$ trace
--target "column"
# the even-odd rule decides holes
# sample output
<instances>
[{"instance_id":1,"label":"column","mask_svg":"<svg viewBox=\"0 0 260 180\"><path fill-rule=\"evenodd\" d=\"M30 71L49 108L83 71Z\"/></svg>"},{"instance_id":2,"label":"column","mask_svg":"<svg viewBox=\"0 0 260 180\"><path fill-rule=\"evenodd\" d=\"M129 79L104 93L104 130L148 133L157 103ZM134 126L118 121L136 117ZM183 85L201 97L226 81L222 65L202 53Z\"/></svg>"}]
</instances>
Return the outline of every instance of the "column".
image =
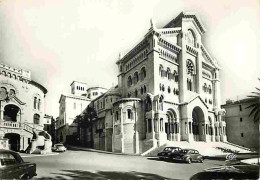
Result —
<instances>
[{"instance_id":1,"label":"column","mask_svg":"<svg viewBox=\"0 0 260 180\"><path fill-rule=\"evenodd\" d=\"M114 131L115 133L114 124L115 124L114 119L114 114L111 108L112 114L112 134L113 132L112 137L112 152L114 152L114 138L115 134Z\"/></svg>"},{"instance_id":2,"label":"column","mask_svg":"<svg viewBox=\"0 0 260 180\"><path fill-rule=\"evenodd\" d=\"M138 116L136 110L134 111L135 119L135 153L138 154L139 154L139 135L138 131L137 122Z\"/></svg>"},{"instance_id":3,"label":"column","mask_svg":"<svg viewBox=\"0 0 260 180\"><path fill-rule=\"evenodd\" d=\"M122 108L120 109L121 115L121 148L122 148L121 152L124 153L124 136L123 123L123 119L124 121L123 116L123 112Z\"/></svg>"}]
</instances>

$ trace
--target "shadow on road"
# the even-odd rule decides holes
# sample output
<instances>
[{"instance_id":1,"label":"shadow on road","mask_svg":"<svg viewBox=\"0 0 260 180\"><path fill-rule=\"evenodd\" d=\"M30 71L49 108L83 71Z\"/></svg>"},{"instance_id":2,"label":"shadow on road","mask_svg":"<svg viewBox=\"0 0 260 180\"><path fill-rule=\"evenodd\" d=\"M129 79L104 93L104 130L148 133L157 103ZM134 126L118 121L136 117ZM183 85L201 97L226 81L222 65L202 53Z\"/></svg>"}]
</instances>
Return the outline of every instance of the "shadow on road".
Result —
<instances>
[{"instance_id":1,"label":"shadow on road","mask_svg":"<svg viewBox=\"0 0 260 180\"><path fill-rule=\"evenodd\" d=\"M134 171L130 172L107 171L101 171L93 172L77 170L62 170L62 172L60 173L53 173L54 177L53 176L51 177L45 176L47 177L37 178L38 179L48 179L53 180L60 179L85 179L92 180L96 179L101 180L114 179L119 180L124 179L131 179L131 180L135 179L154 180L163 180L170 179L165 177L154 174L137 172Z\"/></svg>"}]
</instances>

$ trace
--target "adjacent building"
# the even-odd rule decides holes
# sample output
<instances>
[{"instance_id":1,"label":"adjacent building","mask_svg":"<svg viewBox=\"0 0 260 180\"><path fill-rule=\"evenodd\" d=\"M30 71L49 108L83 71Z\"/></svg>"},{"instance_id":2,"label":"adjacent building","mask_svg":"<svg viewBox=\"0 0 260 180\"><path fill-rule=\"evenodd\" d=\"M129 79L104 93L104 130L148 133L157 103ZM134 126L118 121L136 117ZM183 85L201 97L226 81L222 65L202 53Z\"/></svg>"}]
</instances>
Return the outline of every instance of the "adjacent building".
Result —
<instances>
[{"instance_id":1,"label":"adjacent building","mask_svg":"<svg viewBox=\"0 0 260 180\"><path fill-rule=\"evenodd\" d=\"M21 151L26 150L29 146L32 153L36 148L40 146L44 149L51 147L51 137L43 130L44 126L44 116L45 112L44 108L45 102L45 97L47 93L47 89L42 85L38 83L31 79L31 75L30 71L14 68L0 63L0 140L1 148L10 149L16 151Z\"/></svg>"},{"instance_id":2,"label":"adjacent building","mask_svg":"<svg viewBox=\"0 0 260 180\"><path fill-rule=\"evenodd\" d=\"M227 137L229 142L255 150L259 147L260 140L259 137L259 121L255 122L254 119L254 115L249 116L250 112L251 112L252 108L246 108L248 107L252 104L256 103L260 100L257 98L247 98L235 101L229 100L226 101L226 104L222 105L222 106L226 111L225 119L227 128L226 133L227 131Z\"/></svg>"},{"instance_id":3,"label":"adjacent building","mask_svg":"<svg viewBox=\"0 0 260 180\"><path fill-rule=\"evenodd\" d=\"M78 125L74 121L77 115L78 115L88 106L91 101L91 98L97 97L99 95L103 93L107 90L106 89L99 87L91 88L87 89L87 87L86 83L79 82L77 81L73 81L70 86L71 86L71 93L69 94L62 94L59 101L59 117L57 118L56 125L56 142L60 142L65 143L72 144L79 140L77 136L78 135L77 130Z\"/></svg>"},{"instance_id":4,"label":"adjacent building","mask_svg":"<svg viewBox=\"0 0 260 180\"><path fill-rule=\"evenodd\" d=\"M187 142L200 141L208 142L217 141L227 141L226 130L226 123L223 118L225 111L220 106L220 68L217 62L206 49L202 42L202 38L206 30L199 17L193 13L183 12L163 27L158 29L151 20L151 26L144 38L123 57L116 62L119 71L118 78L118 85L110 89L105 93L92 101L90 105L97 111L97 117L93 120L91 128L92 132L84 132L87 136L82 140L86 142L91 141L91 133L94 143L94 148L115 152L132 153L138 154L144 152L153 147L159 146L168 141L189 141Z\"/></svg>"}]
</instances>

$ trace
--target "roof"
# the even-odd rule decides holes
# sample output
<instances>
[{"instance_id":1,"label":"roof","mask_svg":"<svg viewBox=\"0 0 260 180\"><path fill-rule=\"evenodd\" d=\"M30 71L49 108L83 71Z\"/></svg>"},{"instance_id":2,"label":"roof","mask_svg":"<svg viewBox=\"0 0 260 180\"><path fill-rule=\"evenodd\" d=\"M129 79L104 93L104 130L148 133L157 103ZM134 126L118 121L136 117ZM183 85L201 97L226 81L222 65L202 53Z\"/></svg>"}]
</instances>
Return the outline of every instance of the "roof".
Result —
<instances>
[{"instance_id":1,"label":"roof","mask_svg":"<svg viewBox=\"0 0 260 180\"><path fill-rule=\"evenodd\" d=\"M75 82L82 83L80 84L85 84L86 86L86 83L81 82L77 81L73 81L70 85L70 86Z\"/></svg>"},{"instance_id":2,"label":"roof","mask_svg":"<svg viewBox=\"0 0 260 180\"><path fill-rule=\"evenodd\" d=\"M92 89L103 89L107 90L107 88L102 88L104 87L95 86L97 87L91 87L86 90L88 91Z\"/></svg>"},{"instance_id":3,"label":"roof","mask_svg":"<svg viewBox=\"0 0 260 180\"><path fill-rule=\"evenodd\" d=\"M192 18L195 22L202 34L206 32L206 29L202 23L199 17L196 13L192 12L181 12L177 17L169 22L169 23L164 26L164 28L168 28L173 27L176 25L179 20L185 18L185 19Z\"/></svg>"},{"instance_id":4,"label":"roof","mask_svg":"<svg viewBox=\"0 0 260 180\"><path fill-rule=\"evenodd\" d=\"M110 88L105 94L105 96L110 96L114 95L121 96L120 92L120 88L119 90L118 86L117 86Z\"/></svg>"},{"instance_id":5,"label":"roof","mask_svg":"<svg viewBox=\"0 0 260 180\"><path fill-rule=\"evenodd\" d=\"M223 106L235 105L245 103L255 102L259 101L259 98L243 98L245 99L236 100L238 101L228 100L227 99L226 104L222 105Z\"/></svg>"},{"instance_id":6,"label":"roof","mask_svg":"<svg viewBox=\"0 0 260 180\"><path fill-rule=\"evenodd\" d=\"M68 95L64 94L61 94L59 101L60 104L60 102L62 97L64 96L65 97L79 99L89 101L91 101L91 99L90 99L85 96L79 96L71 94L66 94Z\"/></svg>"},{"instance_id":7,"label":"roof","mask_svg":"<svg viewBox=\"0 0 260 180\"><path fill-rule=\"evenodd\" d=\"M32 80L28 83L34 85L39 88L45 93L43 94L47 94L48 91L47 90L45 87L35 81Z\"/></svg>"}]
</instances>

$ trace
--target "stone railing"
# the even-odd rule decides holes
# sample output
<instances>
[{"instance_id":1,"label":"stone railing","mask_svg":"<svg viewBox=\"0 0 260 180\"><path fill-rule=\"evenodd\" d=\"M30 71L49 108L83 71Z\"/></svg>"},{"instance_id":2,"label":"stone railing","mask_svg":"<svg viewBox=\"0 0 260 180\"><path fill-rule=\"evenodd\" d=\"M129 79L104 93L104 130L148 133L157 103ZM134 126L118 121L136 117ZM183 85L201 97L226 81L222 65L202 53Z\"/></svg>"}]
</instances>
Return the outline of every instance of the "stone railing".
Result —
<instances>
[{"instance_id":1,"label":"stone railing","mask_svg":"<svg viewBox=\"0 0 260 180\"><path fill-rule=\"evenodd\" d=\"M0 121L0 127L3 128L19 129L23 129L31 133L33 133L33 129L35 129L26 123L22 123L9 121Z\"/></svg>"},{"instance_id":2,"label":"stone railing","mask_svg":"<svg viewBox=\"0 0 260 180\"><path fill-rule=\"evenodd\" d=\"M21 126L21 124L17 122L5 121L0 121L0 127L7 128L20 128Z\"/></svg>"}]
</instances>

